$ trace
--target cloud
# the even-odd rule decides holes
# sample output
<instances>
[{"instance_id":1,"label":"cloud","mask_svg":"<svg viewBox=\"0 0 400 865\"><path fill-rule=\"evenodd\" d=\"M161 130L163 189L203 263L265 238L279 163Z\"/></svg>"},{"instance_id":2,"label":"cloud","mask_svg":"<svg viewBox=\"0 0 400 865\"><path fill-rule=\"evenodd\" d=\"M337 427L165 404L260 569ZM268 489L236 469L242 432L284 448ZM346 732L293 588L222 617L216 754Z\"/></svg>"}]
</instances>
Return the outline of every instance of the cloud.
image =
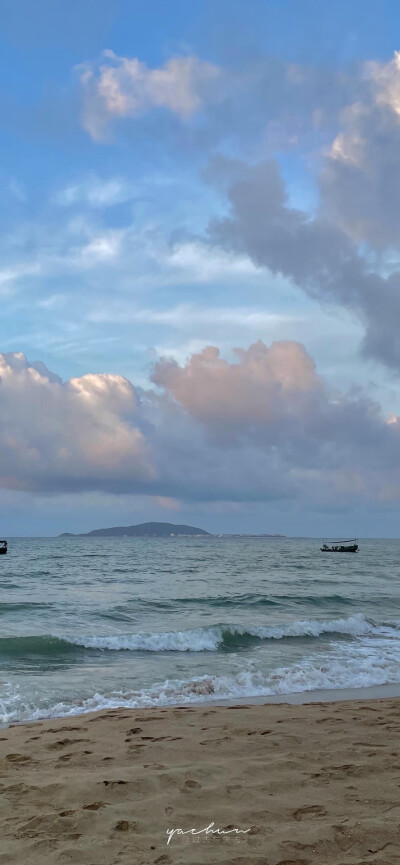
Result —
<instances>
[{"instance_id":1,"label":"cloud","mask_svg":"<svg viewBox=\"0 0 400 865\"><path fill-rule=\"evenodd\" d=\"M205 101L214 99L221 74L219 68L194 56L171 58L161 67L151 69L137 58L118 57L111 49L103 53L101 62L97 67L87 63L80 67L80 75L84 103L83 124L94 140L102 140L105 136L109 123L114 120L129 117L137 117L154 108L163 108L185 120L201 109Z\"/></svg>"},{"instance_id":2,"label":"cloud","mask_svg":"<svg viewBox=\"0 0 400 865\"><path fill-rule=\"evenodd\" d=\"M21 353L0 355L0 473L2 486L19 489L48 490L115 489L127 481L140 483L152 476L153 470L145 438L135 422L137 411L137 400L133 386L124 377L113 375L86 375L63 384L59 378L49 373L44 364L29 364Z\"/></svg>"},{"instance_id":3,"label":"cloud","mask_svg":"<svg viewBox=\"0 0 400 865\"><path fill-rule=\"evenodd\" d=\"M122 302L111 303L106 309L100 305L89 316L90 321L101 323L111 322L120 323L138 323L167 326L180 330L186 330L191 324L204 325L209 329L216 326L252 330L260 332L271 326L278 327L287 324L303 323L298 316L266 312L262 308L242 307L204 307L191 304L183 304L165 309L147 308L138 308L130 303Z\"/></svg>"},{"instance_id":4,"label":"cloud","mask_svg":"<svg viewBox=\"0 0 400 865\"><path fill-rule=\"evenodd\" d=\"M77 182L69 184L59 190L53 197L53 202L58 205L64 207L85 206L96 209L104 209L131 200L134 194L132 183L121 177L112 177L107 179L103 179L93 174L86 178Z\"/></svg>"},{"instance_id":5,"label":"cloud","mask_svg":"<svg viewBox=\"0 0 400 865\"><path fill-rule=\"evenodd\" d=\"M322 393L322 383L316 373L313 361L301 345L294 342L276 342L269 348L260 340L248 349L236 349L237 362L231 363L221 357L217 347L208 347L198 354L193 355L185 366L181 366L174 360L161 360L156 364L152 377L153 382L167 391L196 419L226 439L239 434L251 437L255 429L260 431L264 440L272 440L283 423L288 424L295 420L297 424L311 414Z\"/></svg>"},{"instance_id":6,"label":"cloud","mask_svg":"<svg viewBox=\"0 0 400 865\"><path fill-rule=\"evenodd\" d=\"M342 459L348 466L357 462L359 454L381 444L394 433L393 441L397 449L399 427L395 416L386 424L378 404L360 393L349 396L329 388L317 373L313 360L301 344L293 341L278 341L268 347L260 340L246 349L236 349L234 363L224 359L216 346L210 346L195 354L183 365L169 358L161 359L154 366L152 381L184 408L187 413L207 430L213 440L223 445L238 446L251 442L289 463L294 470L304 469L343 468Z\"/></svg>"},{"instance_id":7,"label":"cloud","mask_svg":"<svg viewBox=\"0 0 400 865\"><path fill-rule=\"evenodd\" d=\"M399 219L400 201L400 52L395 52L393 59L387 63L369 63L364 66L365 88L362 98L348 105L341 113L341 129L330 146L321 176L321 206L325 214L357 241L366 242L376 249L381 250L388 246L400 249Z\"/></svg>"},{"instance_id":8,"label":"cloud","mask_svg":"<svg viewBox=\"0 0 400 865\"><path fill-rule=\"evenodd\" d=\"M218 469L213 465L216 486L224 483L221 474L230 471L229 485L234 487L239 478L243 486L238 501L248 498L291 498L342 506L345 501L384 501L389 487L396 500L400 500L400 420L395 416L386 421L378 404L360 391L346 394L330 389L316 371L314 362L301 344L294 342L278 342L267 347L261 340L246 349L238 349L233 363L222 358L217 347L208 347L182 364L167 358L155 364L152 380L172 402L172 406L179 404L195 424L194 430L200 425L207 434L208 447L204 454L204 471L196 483L207 483L211 457L219 449ZM168 428L175 428L170 414Z\"/></svg>"},{"instance_id":9,"label":"cloud","mask_svg":"<svg viewBox=\"0 0 400 865\"><path fill-rule=\"evenodd\" d=\"M336 303L348 308L360 317L365 327L364 352L395 368L400 369L400 338L397 324L400 316L400 271L395 270L386 276L380 272L373 258L362 255L358 244L345 230L326 217L323 211L318 211L314 217L302 210L291 206L287 192L276 161L268 160L252 166L234 159L232 163L233 180L228 190L229 211L227 216L212 221L209 230L211 244L218 243L230 252L249 255L256 265L265 267L274 273L286 276L313 298L330 303ZM208 175L219 183L220 176L226 179L231 160L219 156L211 165Z\"/></svg>"},{"instance_id":10,"label":"cloud","mask_svg":"<svg viewBox=\"0 0 400 865\"><path fill-rule=\"evenodd\" d=\"M166 508L174 508L179 501L259 501L308 499L314 503L330 496L330 502L365 500L385 501L397 486L400 499L400 421L393 415L387 423L378 405L362 393L344 394L329 389L303 346L295 342L277 342L268 347L260 340L246 349L237 349L233 362L223 358L217 347L207 347L183 363L160 358L153 371L154 389L141 390L120 375L88 374L64 383L41 362L29 363L21 352L0 356L0 488L56 494L97 491L121 495L147 495L158 499Z\"/></svg>"},{"instance_id":11,"label":"cloud","mask_svg":"<svg viewBox=\"0 0 400 865\"><path fill-rule=\"evenodd\" d=\"M211 160L206 176L229 198L227 216L210 221L210 238L213 248L218 241L222 248L240 255L249 255L255 264L287 277L314 299L345 307L360 319L366 331L362 346L364 354L375 358L398 371L400 367L400 339L397 325L400 314L400 241L399 224L400 202L400 53L396 52L391 60L385 63L366 63L358 76L358 87L347 88L348 101L336 114L337 129L329 146L321 151L322 165L317 177L318 197L312 212L293 206L276 161L272 159L250 164L220 156ZM295 73L301 89L303 75Z\"/></svg>"}]
</instances>

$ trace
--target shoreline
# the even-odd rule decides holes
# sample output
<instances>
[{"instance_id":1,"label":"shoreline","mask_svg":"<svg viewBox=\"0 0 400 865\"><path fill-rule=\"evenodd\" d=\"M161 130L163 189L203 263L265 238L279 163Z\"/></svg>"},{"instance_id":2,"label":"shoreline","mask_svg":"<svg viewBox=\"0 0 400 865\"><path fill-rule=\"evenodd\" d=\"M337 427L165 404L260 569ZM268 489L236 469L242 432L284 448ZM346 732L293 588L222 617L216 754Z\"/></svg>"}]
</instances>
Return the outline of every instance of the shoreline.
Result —
<instances>
[{"instance_id":1,"label":"shoreline","mask_svg":"<svg viewBox=\"0 0 400 865\"><path fill-rule=\"evenodd\" d=\"M76 719L83 719L90 715L94 715L110 711L125 711L129 712L156 711L163 709L188 708L205 708L215 706L225 707L247 705L305 705L322 703L326 704L342 702L400 698L400 683L391 683L382 685L376 685L354 688L323 689L317 690L296 692L285 694L242 696L238 697L208 699L184 703L164 704L148 706L131 706L122 704L115 707L104 707L90 711L58 715L44 714L37 718L15 720L10 723L0 723L0 730L6 730L11 727L29 725L46 721L56 721Z\"/></svg>"},{"instance_id":2,"label":"shoreline","mask_svg":"<svg viewBox=\"0 0 400 865\"><path fill-rule=\"evenodd\" d=\"M231 865L236 862L254 865L340 865L394 865L398 860L398 793L400 781L400 705L397 697L296 704L271 702L219 705L213 703L140 709L121 708L65 718L41 720L10 726L0 735L2 843L0 862L12 865L63 865L79 861L79 865L179 865ZM185 835L175 833L168 845L168 831L179 828Z\"/></svg>"},{"instance_id":3,"label":"shoreline","mask_svg":"<svg viewBox=\"0 0 400 865\"><path fill-rule=\"evenodd\" d=\"M244 702L253 705L278 705L282 704L295 705L306 705L316 703L328 703L395 698L400 698L400 683L390 683L381 685L373 685L362 687L352 687L295 692L285 694L263 695L233 699L210 700L211 705L240 705ZM196 706L207 705L204 703L189 703Z\"/></svg>"}]
</instances>

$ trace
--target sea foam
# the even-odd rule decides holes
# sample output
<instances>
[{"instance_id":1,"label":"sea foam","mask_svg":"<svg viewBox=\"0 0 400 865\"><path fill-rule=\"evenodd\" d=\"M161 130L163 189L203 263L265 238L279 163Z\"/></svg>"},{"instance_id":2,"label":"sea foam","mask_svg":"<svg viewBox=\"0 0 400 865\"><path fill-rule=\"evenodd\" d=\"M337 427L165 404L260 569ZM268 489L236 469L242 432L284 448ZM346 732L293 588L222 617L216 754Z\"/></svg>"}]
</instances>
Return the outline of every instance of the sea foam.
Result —
<instances>
[{"instance_id":1,"label":"sea foam","mask_svg":"<svg viewBox=\"0 0 400 865\"><path fill-rule=\"evenodd\" d=\"M280 625L251 627L237 624L221 624L209 627L156 633L143 633L120 635L70 635L61 637L66 642L87 648L120 651L147 651L152 652L171 651L190 652L215 651L222 647L232 648L250 640L276 640L311 637L319 637L325 633L352 636L374 633L374 625L360 613L347 618L324 621L302 620Z\"/></svg>"}]
</instances>

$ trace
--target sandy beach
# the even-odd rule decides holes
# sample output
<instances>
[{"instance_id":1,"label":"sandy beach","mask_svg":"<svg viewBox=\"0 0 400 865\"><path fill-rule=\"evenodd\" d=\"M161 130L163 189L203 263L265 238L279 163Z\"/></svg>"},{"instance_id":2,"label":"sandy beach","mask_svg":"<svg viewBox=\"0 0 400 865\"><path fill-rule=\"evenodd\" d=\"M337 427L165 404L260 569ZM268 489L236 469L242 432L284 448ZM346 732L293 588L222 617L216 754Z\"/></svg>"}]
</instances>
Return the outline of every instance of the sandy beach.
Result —
<instances>
[{"instance_id":1,"label":"sandy beach","mask_svg":"<svg viewBox=\"0 0 400 865\"><path fill-rule=\"evenodd\" d=\"M399 815L400 811L400 703L396 698L301 705L263 705L180 707L108 711L66 719L46 720L0 730L1 762L1 863L40 865L74 862L78 865L149 865L171 865L204 863L286 865L364 865L394 865L400 861Z\"/></svg>"}]
</instances>

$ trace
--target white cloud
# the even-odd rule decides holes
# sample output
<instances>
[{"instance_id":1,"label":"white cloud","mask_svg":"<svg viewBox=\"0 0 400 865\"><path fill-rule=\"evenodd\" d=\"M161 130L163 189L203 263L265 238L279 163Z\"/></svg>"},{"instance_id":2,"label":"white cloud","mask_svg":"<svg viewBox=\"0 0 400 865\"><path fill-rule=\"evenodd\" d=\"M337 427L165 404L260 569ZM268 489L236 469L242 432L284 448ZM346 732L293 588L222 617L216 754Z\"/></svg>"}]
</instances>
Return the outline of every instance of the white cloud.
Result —
<instances>
[{"instance_id":1,"label":"white cloud","mask_svg":"<svg viewBox=\"0 0 400 865\"><path fill-rule=\"evenodd\" d=\"M70 207L78 205L96 209L101 209L113 206L131 200L134 194L133 184L125 178L121 177L114 177L106 179L102 179L94 174L85 179L68 185L60 189L53 197L54 204L64 207Z\"/></svg>"},{"instance_id":2,"label":"white cloud","mask_svg":"<svg viewBox=\"0 0 400 865\"><path fill-rule=\"evenodd\" d=\"M0 268L0 295L6 295L12 293L15 284L24 277L39 276L42 269L39 261L28 261L26 262L15 262L7 267Z\"/></svg>"},{"instance_id":3,"label":"white cloud","mask_svg":"<svg viewBox=\"0 0 400 865\"><path fill-rule=\"evenodd\" d=\"M166 250L161 251L161 258L168 267L187 275L187 279L194 276L196 282L201 282L205 283L232 277L253 277L259 275L259 270L247 255L233 255L223 251L217 247L213 247L200 241L187 241L178 243Z\"/></svg>"},{"instance_id":4,"label":"white cloud","mask_svg":"<svg viewBox=\"0 0 400 865\"><path fill-rule=\"evenodd\" d=\"M376 100L379 104L388 105L395 114L400 115L400 51L395 51L392 60L386 63L368 62L365 66L366 74L373 82Z\"/></svg>"},{"instance_id":5,"label":"white cloud","mask_svg":"<svg viewBox=\"0 0 400 865\"><path fill-rule=\"evenodd\" d=\"M11 488L55 490L59 489L112 488L130 477L131 482L139 483L152 476L154 471L145 439L135 422L137 403L134 388L125 378L114 375L86 375L63 384L60 379L47 371L43 364L29 364L22 353L0 355L0 485Z\"/></svg>"},{"instance_id":6,"label":"white cloud","mask_svg":"<svg viewBox=\"0 0 400 865\"><path fill-rule=\"evenodd\" d=\"M120 57L110 50L103 52L102 63L97 67L87 63L80 67L81 83L83 90L84 105L83 124L93 139L98 140L104 138L109 122L118 118L135 117L153 108L164 108L185 120L201 109L205 101L216 99L216 90L221 74L219 68L194 56L170 58L162 67L152 69L136 58Z\"/></svg>"},{"instance_id":7,"label":"white cloud","mask_svg":"<svg viewBox=\"0 0 400 865\"><path fill-rule=\"evenodd\" d=\"M261 332L265 329L272 326L276 327L289 323L301 323L302 319L298 316L273 313L269 313L264 310L250 307L215 307L208 305L203 307L192 304L181 304L177 306L165 309L147 308L142 309L125 302L111 302L105 310L103 305L99 306L87 317L92 322L136 323L155 324L185 330L190 326L203 325L208 327L223 326L233 326Z\"/></svg>"}]
</instances>

